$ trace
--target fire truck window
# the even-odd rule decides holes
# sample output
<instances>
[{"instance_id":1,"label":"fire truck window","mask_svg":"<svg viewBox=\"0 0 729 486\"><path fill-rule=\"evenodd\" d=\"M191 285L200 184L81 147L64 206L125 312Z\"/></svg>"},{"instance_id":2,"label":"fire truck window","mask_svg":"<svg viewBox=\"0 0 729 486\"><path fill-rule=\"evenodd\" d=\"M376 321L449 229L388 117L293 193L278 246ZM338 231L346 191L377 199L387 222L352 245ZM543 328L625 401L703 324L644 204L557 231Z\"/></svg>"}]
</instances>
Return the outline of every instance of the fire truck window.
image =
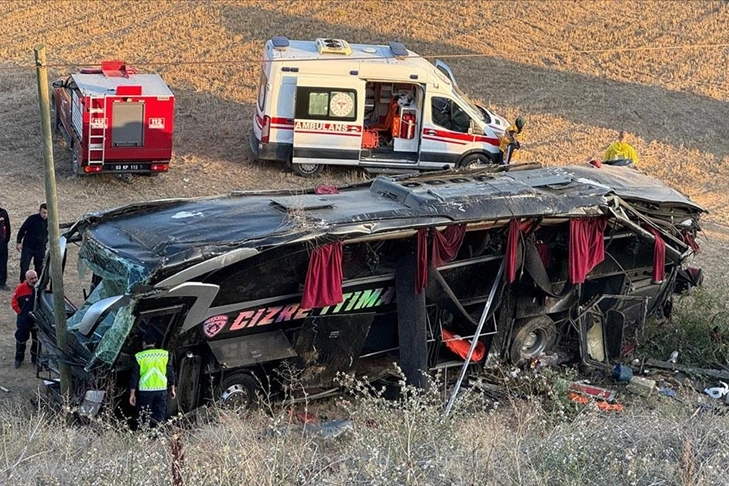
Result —
<instances>
[{"instance_id":1,"label":"fire truck window","mask_svg":"<svg viewBox=\"0 0 729 486\"><path fill-rule=\"evenodd\" d=\"M135 102L122 102L118 103L113 103L112 132L112 146L118 146L137 147L143 145L144 113L144 104Z\"/></svg>"}]
</instances>

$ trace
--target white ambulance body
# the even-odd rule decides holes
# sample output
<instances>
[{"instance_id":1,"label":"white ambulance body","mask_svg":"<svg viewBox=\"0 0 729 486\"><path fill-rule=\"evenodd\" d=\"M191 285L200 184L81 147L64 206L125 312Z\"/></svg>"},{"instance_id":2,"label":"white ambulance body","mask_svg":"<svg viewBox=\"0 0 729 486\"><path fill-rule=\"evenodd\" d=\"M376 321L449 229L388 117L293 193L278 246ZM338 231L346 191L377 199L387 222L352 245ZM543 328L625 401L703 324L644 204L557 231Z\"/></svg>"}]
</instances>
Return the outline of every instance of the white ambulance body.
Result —
<instances>
[{"instance_id":1,"label":"white ambulance body","mask_svg":"<svg viewBox=\"0 0 729 486\"><path fill-rule=\"evenodd\" d=\"M359 166L374 172L438 169L475 163L502 163L498 140L509 124L505 119L469 101L460 91L448 66L437 60L435 66L398 43L383 45L350 44L340 39L317 39L313 41L290 41L284 37L274 37L265 44L255 117L250 138L251 148L258 159L288 162L297 174L307 177L316 174L327 164Z\"/></svg>"}]
</instances>

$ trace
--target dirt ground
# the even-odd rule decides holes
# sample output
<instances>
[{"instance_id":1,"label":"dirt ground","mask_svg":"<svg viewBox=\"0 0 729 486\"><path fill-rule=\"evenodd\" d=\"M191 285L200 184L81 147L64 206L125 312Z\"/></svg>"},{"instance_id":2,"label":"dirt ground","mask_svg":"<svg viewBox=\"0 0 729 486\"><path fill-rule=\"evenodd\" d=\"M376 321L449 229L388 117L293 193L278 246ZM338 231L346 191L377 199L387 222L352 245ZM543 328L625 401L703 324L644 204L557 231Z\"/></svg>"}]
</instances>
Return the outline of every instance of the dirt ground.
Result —
<instances>
[{"instance_id":1,"label":"dirt ground","mask_svg":"<svg viewBox=\"0 0 729 486\"><path fill-rule=\"evenodd\" d=\"M42 42L46 47L51 79L109 59L123 59L143 72L159 72L177 97L174 155L169 173L156 178L136 177L129 183L110 176L72 178L70 152L57 134L53 144L61 221L72 221L87 212L155 198L210 195L240 189L278 188L294 190L314 184L359 182L368 176L356 170L329 169L313 181L296 177L281 166L254 161L248 145L263 42L274 34L300 40L328 36L366 43L386 43L396 39L423 56L448 61L463 91L509 119L521 114L528 120L517 161L537 161L547 165L580 163L600 154L622 128L630 132L643 170L689 195L709 210L701 240L703 252L696 260L707 270L707 286L723 281L729 272L729 178L725 176L729 160L729 125L726 121L729 97L727 26L729 22L729 5L725 2L695 2L690 9L676 8L676 2L621 2L618 16L615 1L563 2L460 2L300 1L236 0L212 2L64 1L0 0L0 60L0 201L9 212L15 230L45 199L36 78L33 62L33 46ZM29 395L37 384L29 363L17 370L12 368L15 324L7 292L0 292L0 385L10 390L0 400ZM18 255L11 246L9 286L18 278Z\"/></svg>"}]
</instances>

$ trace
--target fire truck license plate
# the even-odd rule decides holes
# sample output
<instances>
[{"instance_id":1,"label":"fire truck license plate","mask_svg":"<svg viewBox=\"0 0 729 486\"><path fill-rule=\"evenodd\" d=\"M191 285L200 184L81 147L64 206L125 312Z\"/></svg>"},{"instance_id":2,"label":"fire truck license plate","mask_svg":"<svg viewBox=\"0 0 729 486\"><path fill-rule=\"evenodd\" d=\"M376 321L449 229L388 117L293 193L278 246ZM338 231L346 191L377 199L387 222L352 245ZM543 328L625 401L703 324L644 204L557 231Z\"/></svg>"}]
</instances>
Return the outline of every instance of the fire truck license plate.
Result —
<instances>
[{"instance_id":1,"label":"fire truck license plate","mask_svg":"<svg viewBox=\"0 0 729 486\"><path fill-rule=\"evenodd\" d=\"M149 170L149 164L114 164L111 166L111 170L116 171L128 171L145 170Z\"/></svg>"}]
</instances>

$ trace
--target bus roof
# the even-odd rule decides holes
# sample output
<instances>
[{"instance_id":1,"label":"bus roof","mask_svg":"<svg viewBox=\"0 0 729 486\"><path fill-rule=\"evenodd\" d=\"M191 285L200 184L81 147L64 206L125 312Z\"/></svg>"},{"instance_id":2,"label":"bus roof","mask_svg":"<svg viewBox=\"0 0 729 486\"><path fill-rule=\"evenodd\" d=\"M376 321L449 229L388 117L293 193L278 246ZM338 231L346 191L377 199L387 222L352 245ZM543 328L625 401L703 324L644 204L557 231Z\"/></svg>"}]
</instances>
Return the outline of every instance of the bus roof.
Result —
<instances>
[{"instance_id":1,"label":"bus roof","mask_svg":"<svg viewBox=\"0 0 729 486\"><path fill-rule=\"evenodd\" d=\"M587 165L578 166L518 169L515 165L508 171L494 173L486 169L464 172L443 172L400 178L380 177L369 183L341 188L339 194L316 194L313 189L301 195L285 191L238 193L206 198L166 200L132 205L86 216L74 226L96 248L143 270L148 276L162 269L165 275L240 248L262 249L297 241L343 239L382 234L431 226L492 221L504 224L512 217L561 217L602 214L613 194L626 201L648 203L679 216L701 213L703 209L683 195L649 176L627 168L605 166L599 170Z\"/></svg>"}]
</instances>

